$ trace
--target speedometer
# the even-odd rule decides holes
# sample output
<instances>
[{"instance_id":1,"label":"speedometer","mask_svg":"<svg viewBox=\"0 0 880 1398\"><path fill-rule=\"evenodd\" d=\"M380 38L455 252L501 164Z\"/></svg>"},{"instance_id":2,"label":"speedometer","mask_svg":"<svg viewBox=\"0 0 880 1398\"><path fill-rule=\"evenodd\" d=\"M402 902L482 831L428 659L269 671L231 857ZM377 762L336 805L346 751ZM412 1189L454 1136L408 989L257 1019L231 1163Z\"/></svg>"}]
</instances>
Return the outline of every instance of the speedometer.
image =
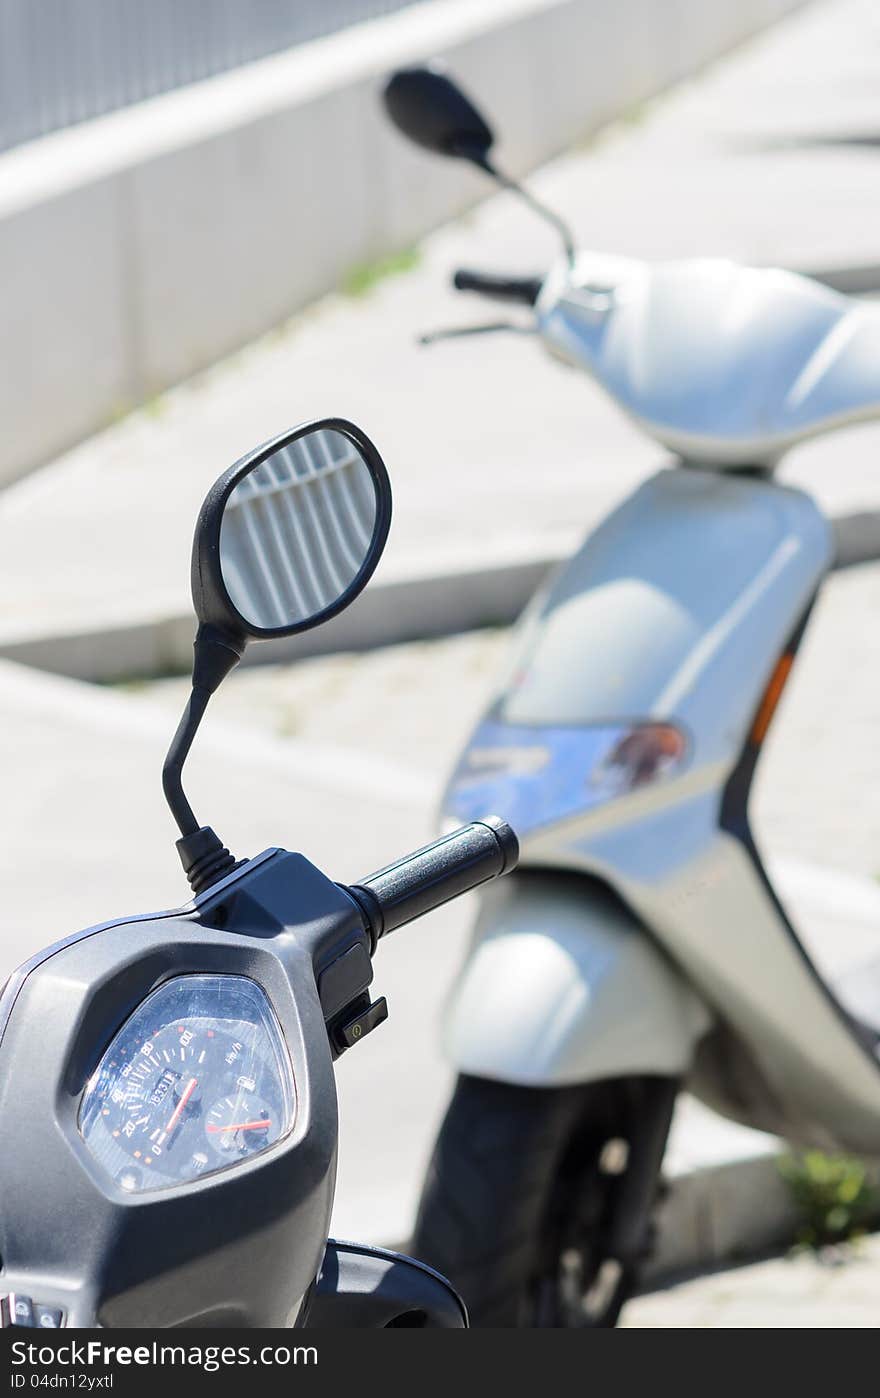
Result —
<instances>
[{"instance_id":1,"label":"speedometer","mask_svg":"<svg viewBox=\"0 0 880 1398\"><path fill-rule=\"evenodd\" d=\"M163 984L144 1001L114 1037L85 1090L79 1114L80 1133L95 1158L123 1190L135 1193L184 1183L255 1157L291 1131L295 1113L294 1085L288 1055L274 1012L263 990L251 979L232 975L184 975Z\"/></svg>"}]
</instances>

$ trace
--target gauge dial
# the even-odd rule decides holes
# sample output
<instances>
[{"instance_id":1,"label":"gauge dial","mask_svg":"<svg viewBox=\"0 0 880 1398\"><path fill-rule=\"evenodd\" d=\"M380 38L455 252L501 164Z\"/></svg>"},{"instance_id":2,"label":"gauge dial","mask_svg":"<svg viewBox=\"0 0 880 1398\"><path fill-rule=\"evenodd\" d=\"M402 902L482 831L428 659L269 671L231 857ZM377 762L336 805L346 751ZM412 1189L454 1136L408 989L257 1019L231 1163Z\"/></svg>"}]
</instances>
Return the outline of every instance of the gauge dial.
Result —
<instances>
[{"instance_id":1,"label":"gauge dial","mask_svg":"<svg viewBox=\"0 0 880 1398\"><path fill-rule=\"evenodd\" d=\"M256 983L240 976L186 976L172 980L150 995L116 1035L86 1089L80 1112L80 1132L95 1157L125 1191L136 1192L179 1184L234 1165L261 1152L288 1133L293 1123L294 1088L289 1062L279 1027L265 994Z\"/></svg>"},{"instance_id":2,"label":"gauge dial","mask_svg":"<svg viewBox=\"0 0 880 1398\"><path fill-rule=\"evenodd\" d=\"M271 1104L249 1091L243 1090L223 1098L208 1111L204 1126L207 1142L219 1155L228 1158L236 1156L243 1157L262 1149L272 1138L273 1125Z\"/></svg>"}]
</instances>

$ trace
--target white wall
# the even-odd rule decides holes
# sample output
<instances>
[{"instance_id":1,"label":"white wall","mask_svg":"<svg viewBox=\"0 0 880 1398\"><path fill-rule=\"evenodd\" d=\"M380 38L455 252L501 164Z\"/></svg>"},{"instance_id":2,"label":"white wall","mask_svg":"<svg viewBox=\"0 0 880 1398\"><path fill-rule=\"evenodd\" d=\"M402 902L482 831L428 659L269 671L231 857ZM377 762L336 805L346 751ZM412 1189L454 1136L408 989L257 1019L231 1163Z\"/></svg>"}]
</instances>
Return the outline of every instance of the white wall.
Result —
<instances>
[{"instance_id":1,"label":"white wall","mask_svg":"<svg viewBox=\"0 0 880 1398\"><path fill-rule=\"evenodd\" d=\"M381 77L399 63L442 54L491 114L503 138L499 153L509 169L523 173L617 112L625 110L803 2L797 0L426 0L407 10L31 143L0 157L0 269L4 330L0 364L0 483L22 474L129 409L251 339L334 285L353 266L405 245L486 192L475 173L410 149L384 122L377 97Z\"/></svg>"}]
</instances>

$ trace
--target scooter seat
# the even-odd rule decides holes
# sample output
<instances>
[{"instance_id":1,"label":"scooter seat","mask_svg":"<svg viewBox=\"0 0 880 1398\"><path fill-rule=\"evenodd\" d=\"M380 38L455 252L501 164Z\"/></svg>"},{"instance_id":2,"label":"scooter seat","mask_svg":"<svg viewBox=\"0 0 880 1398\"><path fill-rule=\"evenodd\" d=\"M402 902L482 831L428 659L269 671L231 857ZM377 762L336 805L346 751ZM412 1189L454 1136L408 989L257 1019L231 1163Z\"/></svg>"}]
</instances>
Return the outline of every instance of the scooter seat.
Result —
<instances>
[{"instance_id":1,"label":"scooter seat","mask_svg":"<svg viewBox=\"0 0 880 1398\"><path fill-rule=\"evenodd\" d=\"M538 305L539 327L552 349L593 375L646 432L685 458L704 464L771 465L797 441L852 421L880 416L880 307L841 295L806 277L780 270L747 268L719 259L677 261L653 265L627 259L584 257L571 275L550 277Z\"/></svg>"}]
</instances>

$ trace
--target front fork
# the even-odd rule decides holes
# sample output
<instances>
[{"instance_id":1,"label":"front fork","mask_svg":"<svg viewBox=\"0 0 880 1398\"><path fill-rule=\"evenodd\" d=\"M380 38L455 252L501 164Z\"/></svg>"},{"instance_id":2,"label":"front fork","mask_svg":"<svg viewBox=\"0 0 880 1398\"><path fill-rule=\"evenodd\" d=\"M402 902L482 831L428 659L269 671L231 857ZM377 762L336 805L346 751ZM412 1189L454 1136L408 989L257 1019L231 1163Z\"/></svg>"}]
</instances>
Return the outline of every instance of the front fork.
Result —
<instances>
[{"instance_id":1,"label":"front fork","mask_svg":"<svg viewBox=\"0 0 880 1398\"><path fill-rule=\"evenodd\" d=\"M615 1197L608 1237L609 1255L619 1261L625 1269L640 1267L650 1252L654 1241L653 1214L657 1201L662 1165L675 1105L682 1083L678 1078L645 1078L626 1084L632 1095L627 1161Z\"/></svg>"},{"instance_id":2,"label":"front fork","mask_svg":"<svg viewBox=\"0 0 880 1398\"><path fill-rule=\"evenodd\" d=\"M654 1214L659 1192L661 1167L681 1079L648 1075L605 1080L586 1087L573 1142L557 1169L551 1211L545 1222L535 1298L536 1324L542 1327L607 1328L615 1326L622 1307L634 1289L655 1242Z\"/></svg>"}]
</instances>

